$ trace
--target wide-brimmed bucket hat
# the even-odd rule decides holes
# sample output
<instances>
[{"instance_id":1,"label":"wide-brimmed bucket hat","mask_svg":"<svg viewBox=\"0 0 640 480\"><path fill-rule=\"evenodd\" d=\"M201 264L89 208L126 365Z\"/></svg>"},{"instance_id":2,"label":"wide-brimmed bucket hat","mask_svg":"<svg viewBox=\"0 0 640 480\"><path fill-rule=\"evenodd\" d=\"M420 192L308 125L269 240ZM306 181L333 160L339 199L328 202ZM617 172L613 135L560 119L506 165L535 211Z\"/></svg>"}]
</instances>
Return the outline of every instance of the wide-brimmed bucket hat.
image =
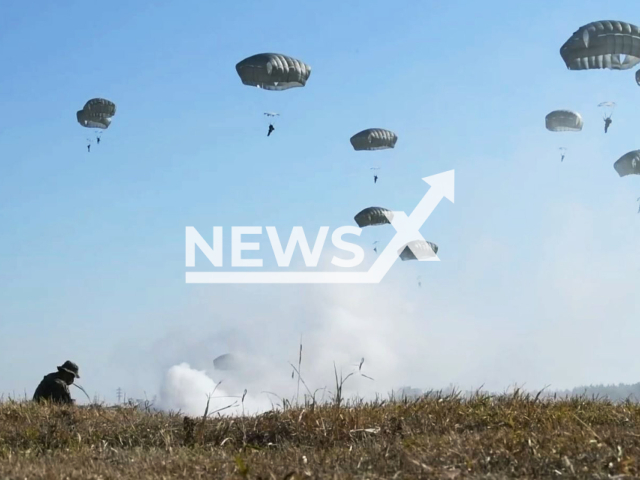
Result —
<instances>
[{"instance_id":1,"label":"wide-brimmed bucket hat","mask_svg":"<svg viewBox=\"0 0 640 480\"><path fill-rule=\"evenodd\" d=\"M76 378L80 378L79 374L79 370L78 365L70 361L65 361L62 365L57 367L58 371L64 371L73 374Z\"/></svg>"}]
</instances>

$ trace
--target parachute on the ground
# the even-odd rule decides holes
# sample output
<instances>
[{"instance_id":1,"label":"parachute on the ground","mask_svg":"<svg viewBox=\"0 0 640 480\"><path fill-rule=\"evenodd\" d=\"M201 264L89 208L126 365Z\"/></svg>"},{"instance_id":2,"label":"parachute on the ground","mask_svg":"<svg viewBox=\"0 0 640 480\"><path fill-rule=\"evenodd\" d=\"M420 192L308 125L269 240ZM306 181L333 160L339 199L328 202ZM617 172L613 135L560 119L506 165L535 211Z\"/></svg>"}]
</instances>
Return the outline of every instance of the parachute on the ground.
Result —
<instances>
[{"instance_id":1,"label":"parachute on the ground","mask_svg":"<svg viewBox=\"0 0 640 480\"><path fill-rule=\"evenodd\" d=\"M357 214L354 219L360 228L371 226L390 224L393 217L392 211L381 207L368 207Z\"/></svg>"},{"instance_id":2,"label":"parachute on the ground","mask_svg":"<svg viewBox=\"0 0 640 480\"><path fill-rule=\"evenodd\" d=\"M614 167L620 177L622 177L633 174L640 175L640 150L636 150L627 153L621 157L614 163Z\"/></svg>"},{"instance_id":3,"label":"parachute on the ground","mask_svg":"<svg viewBox=\"0 0 640 480\"><path fill-rule=\"evenodd\" d=\"M624 22L607 20L593 22L579 28L561 47L560 53L567 67L571 70L601 69L622 70L630 69L640 62L640 30L637 26Z\"/></svg>"},{"instance_id":4,"label":"parachute on the ground","mask_svg":"<svg viewBox=\"0 0 640 480\"><path fill-rule=\"evenodd\" d=\"M213 363L216 370L230 371L231 370L238 370L239 366L238 358L231 353L221 355L214 359Z\"/></svg>"},{"instance_id":5,"label":"parachute on the ground","mask_svg":"<svg viewBox=\"0 0 640 480\"><path fill-rule=\"evenodd\" d=\"M91 128L106 129L110 126L112 117L116 114L116 105L112 102L108 100L100 98L95 98L86 102L82 110L77 111L77 119L78 123L87 128Z\"/></svg>"},{"instance_id":6,"label":"parachute on the ground","mask_svg":"<svg viewBox=\"0 0 640 480\"><path fill-rule=\"evenodd\" d=\"M390 149L394 148L398 138L396 134L388 130L377 128L371 128L362 131L352 136L350 141L355 151L360 151Z\"/></svg>"},{"instance_id":7,"label":"parachute on the ground","mask_svg":"<svg viewBox=\"0 0 640 480\"><path fill-rule=\"evenodd\" d=\"M583 122L581 115L576 112L568 110L557 110L549 113L545 118L545 123L547 130L554 132L578 132L582 130Z\"/></svg>"},{"instance_id":8,"label":"parachute on the ground","mask_svg":"<svg viewBox=\"0 0 640 480\"><path fill-rule=\"evenodd\" d=\"M311 67L305 63L292 57L280 54L270 53L262 53L247 58L239 62L236 66L236 70L243 84L273 91L281 91L297 87L304 87L309 78L311 71Z\"/></svg>"},{"instance_id":9,"label":"parachute on the ground","mask_svg":"<svg viewBox=\"0 0 640 480\"><path fill-rule=\"evenodd\" d=\"M408 243L399 250L398 253L400 257L403 261L412 260L421 260L435 257L438 251L438 246L434 243L423 240L415 240Z\"/></svg>"}]
</instances>

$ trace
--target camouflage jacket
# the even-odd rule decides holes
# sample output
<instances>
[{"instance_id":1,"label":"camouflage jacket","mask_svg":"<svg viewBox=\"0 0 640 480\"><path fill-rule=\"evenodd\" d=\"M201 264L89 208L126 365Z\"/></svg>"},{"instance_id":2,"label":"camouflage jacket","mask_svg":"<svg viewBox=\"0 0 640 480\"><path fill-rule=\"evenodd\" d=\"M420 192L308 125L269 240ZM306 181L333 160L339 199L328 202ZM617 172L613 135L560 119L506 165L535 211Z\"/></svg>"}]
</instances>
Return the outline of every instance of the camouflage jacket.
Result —
<instances>
[{"instance_id":1,"label":"camouflage jacket","mask_svg":"<svg viewBox=\"0 0 640 480\"><path fill-rule=\"evenodd\" d=\"M58 371L45 376L38 386L34 394L33 400L38 401L43 400L47 400L60 403L73 404L74 401L71 397L68 385L61 379Z\"/></svg>"}]
</instances>

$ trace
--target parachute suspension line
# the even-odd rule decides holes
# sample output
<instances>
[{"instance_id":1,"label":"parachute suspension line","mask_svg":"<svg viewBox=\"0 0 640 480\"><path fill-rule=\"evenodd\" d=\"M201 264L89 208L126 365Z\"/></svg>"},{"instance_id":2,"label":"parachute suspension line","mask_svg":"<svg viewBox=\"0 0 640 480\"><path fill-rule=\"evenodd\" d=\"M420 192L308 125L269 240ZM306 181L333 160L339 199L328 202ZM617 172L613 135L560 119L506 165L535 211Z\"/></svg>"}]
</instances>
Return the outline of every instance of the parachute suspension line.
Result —
<instances>
[{"instance_id":1,"label":"parachute suspension line","mask_svg":"<svg viewBox=\"0 0 640 480\"><path fill-rule=\"evenodd\" d=\"M374 183L377 183L378 178L379 180L379 174L376 172L381 169L380 168L380 167L370 167L370 171L374 171L373 175Z\"/></svg>"},{"instance_id":2,"label":"parachute suspension line","mask_svg":"<svg viewBox=\"0 0 640 480\"><path fill-rule=\"evenodd\" d=\"M598 105L598 107L605 108L604 113L605 119L610 119L614 112L616 107L616 103L614 102L603 102Z\"/></svg>"}]
</instances>

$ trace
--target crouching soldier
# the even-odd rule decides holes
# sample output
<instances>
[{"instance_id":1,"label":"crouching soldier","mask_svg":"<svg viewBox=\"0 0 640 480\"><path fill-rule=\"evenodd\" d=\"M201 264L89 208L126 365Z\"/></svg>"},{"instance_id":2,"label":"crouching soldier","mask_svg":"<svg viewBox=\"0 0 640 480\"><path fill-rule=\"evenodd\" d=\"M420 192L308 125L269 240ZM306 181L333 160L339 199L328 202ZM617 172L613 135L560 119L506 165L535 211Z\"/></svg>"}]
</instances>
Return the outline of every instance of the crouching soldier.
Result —
<instances>
[{"instance_id":1,"label":"crouching soldier","mask_svg":"<svg viewBox=\"0 0 640 480\"><path fill-rule=\"evenodd\" d=\"M79 370L77 365L70 361L66 361L62 366L58 366L56 371L45 376L38 386L34 394L33 399L35 401L47 400L53 402L65 404L72 404L76 401L71 398L69 387L73 383L76 378L80 378L78 374Z\"/></svg>"}]
</instances>

